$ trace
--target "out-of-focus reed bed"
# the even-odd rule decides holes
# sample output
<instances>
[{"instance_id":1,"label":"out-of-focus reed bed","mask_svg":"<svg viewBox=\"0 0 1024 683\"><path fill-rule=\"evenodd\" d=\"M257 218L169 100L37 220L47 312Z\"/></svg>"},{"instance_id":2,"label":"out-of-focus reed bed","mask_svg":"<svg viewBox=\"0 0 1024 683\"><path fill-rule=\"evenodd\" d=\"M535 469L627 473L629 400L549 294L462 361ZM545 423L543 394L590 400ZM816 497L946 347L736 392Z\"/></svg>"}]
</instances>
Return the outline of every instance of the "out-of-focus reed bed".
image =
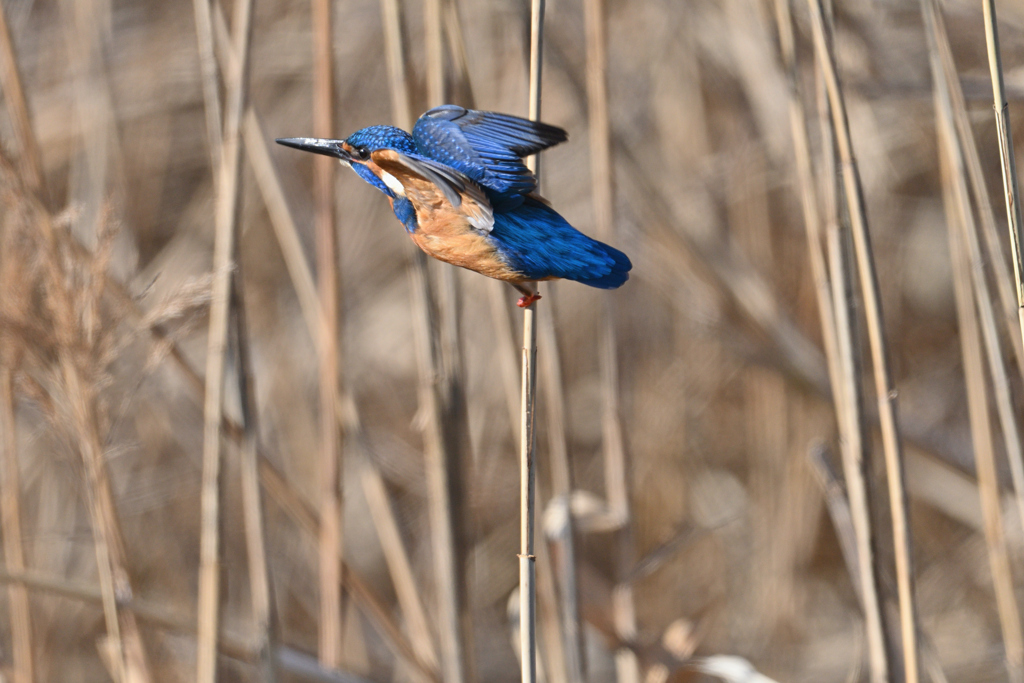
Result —
<instances>
[{"instance_id":1,"label":"out-of-focus reed bed","mask_svg":"<svg viewBox=\"0 0 1024 683\"><path fill-rule=\"evenodd\" d=\"M513 293L474 274L421 264L383 199L350 174L272 144L273 137L345 134L372 123L402 122L440 99L526 115L529 2L255 0L248 35L244 1L196 3L4 0L0 43L0 529L0 677L7 681L386 680L516 681L516 622L507 612L517 579L518 324ZM574 225L625 250L635 263L630 283L611 294L561 282L546 287L538 311L538 663L543 681L700 681L743 668L739 656L776 681L904 680L904 647L920 651L921 680L1018 681L1024 667L1018 599L1024 576L1019 454L1024 378L981 3L920 1L646 0L641 2L549 0L545 24L543 120L565 127L571 140L543 155L543 192ZM1001 51L1012 125L1024 106L1024 12L999 4ZM870 276L850 232L862 193L885 339L869 339ZM911 542L899 542L899 504L885 484L904 477ZM893 391L872 374L886 357ZM842 148L843 110L851 149Z\"/></svg>"}]
</instances>

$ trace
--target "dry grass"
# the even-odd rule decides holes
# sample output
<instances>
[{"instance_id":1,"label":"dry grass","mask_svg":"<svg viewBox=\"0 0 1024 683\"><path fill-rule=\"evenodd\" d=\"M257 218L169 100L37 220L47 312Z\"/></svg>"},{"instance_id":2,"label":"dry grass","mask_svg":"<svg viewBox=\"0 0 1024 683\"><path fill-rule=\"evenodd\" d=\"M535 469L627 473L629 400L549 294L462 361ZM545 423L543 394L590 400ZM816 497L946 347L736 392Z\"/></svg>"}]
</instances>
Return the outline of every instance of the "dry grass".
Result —
<instances>
[{"instance_id":1,"label":"dry grass","mask_svg":"<svg viewBox=\"0 0 1024 683\"><path fill-rule=\"evenodd\" d=\"M272 138L403 122L440 97L526 115L529 11L526 2L331 2L333 30L317 32L335 75L315 79L311 2L263 0L255 4L248 58L234 14L247 3L195 3L195 14L168 3L4 3L0 34L0 383L1 473L0 675L11 681L194 681L199 650L219 680L516 680L519 674L505 605L516 582L518 398L515 295L468 273L424 267L382 199L348 173L314 181L314 159L268 145ZM857 203L829 197L828 131L816 125L814 29L806 2L791 2L793 33L779 41L783 3L758 0L547 3L543 119L568 128L571 142L544 154L544 193L578 227L622 246L636 264L631 282L613 294L562 283L546 290L538 312L537 497L545 533L538 536L538 667L547 681L704 681L735 654L778 681L879 680L879 658L900 650L896 614L892 532L882 445L895 453L886 379L879 407L856 414L857 390L872 396L872 379L843 357L842 316L857 336L865 300L845 301L843 219ZM930 53L918 1L836 3L834 55L867 212L892 385L898 392L910 526L922 668L962 682L1007 680L1021 669L1017 596L1024 567L1024 533L1011 483L1019 474L1022 359L980 3L939 2L950 43L938 29ZM206 490L220 495L206 575L219 586L198 619L204 400L219 403L206 435L223 456ZM864 435L865 492L880 551L863 563L857 504L830 475L851 436ZM1024 13L1000 4L1000 37L1010 124L1020 123ZM331 262L345 281L331 352L320 335ZM223 334L223 401L201 375L214 320ZM875 577L881 606L871 666L860 599ZM213 250L219 205L222 236L237 222L237 249ZM336 258L315 244L334 211ZM213 171L235 163L240 202ZM845 351L868 368L867 341L852 335ZM829 443L826 469L806 455L814 443ZM232 80L249 63L249 98ZM328 434L343 434L333 457L322 447Z\"/></svg>"}]
</instances>

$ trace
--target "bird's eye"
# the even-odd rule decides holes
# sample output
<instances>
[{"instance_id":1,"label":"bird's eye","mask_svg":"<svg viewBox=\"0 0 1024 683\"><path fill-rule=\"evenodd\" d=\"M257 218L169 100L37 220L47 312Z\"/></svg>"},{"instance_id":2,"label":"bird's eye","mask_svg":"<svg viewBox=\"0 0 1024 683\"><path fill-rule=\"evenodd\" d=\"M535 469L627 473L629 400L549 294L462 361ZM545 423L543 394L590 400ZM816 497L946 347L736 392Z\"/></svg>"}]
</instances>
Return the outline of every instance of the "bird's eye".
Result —
<instances>
[{"instance_id":1,"label":"bird's eye","mask_svg":"<svg viewBox=\"0 0 1024 683\"><path fill-rule=\"evenodd\" d=\"M365 146L356 147L356 151L360 159L365 159L369 158L370 154L369 149Z\"/></svg>"}]
</instances>

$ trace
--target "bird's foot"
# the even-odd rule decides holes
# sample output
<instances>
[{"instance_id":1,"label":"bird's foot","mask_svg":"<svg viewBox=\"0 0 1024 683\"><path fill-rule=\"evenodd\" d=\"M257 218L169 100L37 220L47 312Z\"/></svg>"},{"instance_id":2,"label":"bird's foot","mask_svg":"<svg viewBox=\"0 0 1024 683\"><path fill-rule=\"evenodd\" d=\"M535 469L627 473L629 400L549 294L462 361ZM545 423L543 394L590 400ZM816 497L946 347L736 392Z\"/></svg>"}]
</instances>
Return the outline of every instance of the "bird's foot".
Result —
<instances>
[{"instance_id":1,"label":"bird's foot","mask_svg":"<svg viewBox=\"0 0 1024 683\"><path fill-rule=\"evenodd\" d=\"M520 298L517 302L517 306L521 308L526 308L530 306L535 302L542 298L538 292L532 292Z\"/></svg>"}]
</instances>

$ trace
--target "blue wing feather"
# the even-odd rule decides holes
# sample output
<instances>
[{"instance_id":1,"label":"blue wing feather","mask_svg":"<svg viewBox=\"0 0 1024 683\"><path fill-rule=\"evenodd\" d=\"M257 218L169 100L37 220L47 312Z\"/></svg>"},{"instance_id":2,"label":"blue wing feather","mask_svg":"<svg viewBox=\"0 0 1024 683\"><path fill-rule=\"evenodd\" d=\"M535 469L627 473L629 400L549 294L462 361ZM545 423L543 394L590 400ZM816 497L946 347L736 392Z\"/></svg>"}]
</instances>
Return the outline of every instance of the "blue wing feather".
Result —
<instances>
[{"instance_id":1,"label":"blue wing feather","mask_svg":"<svg viewBox=\"0 0 1024 683\"><path fill-rule=\"evenodd\" d=\"M536 179L522 162L522 158L567 140L565 130L545 124L499 113L470 110L454 105L444 105L430 110L421 116L413 128L412 135L418 150L424 155L451 166L477 182L492 193L497 203L520 204L520 197L536 189Z\"/></svg>"},{"instance_id":2,"label":"blue wing feather","mask_svg":"<svg viewBox=\"0 0 1024 683\"><path fill-rule=\"evenodd\" d=\"M605 289L617 288L627 281L632 264L625 254L578 231L553 209L531 197L526 197L523 204L512 212L495 213L493 228L489 236L495 242L499 252L513 268L530 280L557 278L569 279L594 287Z\"/></svg>"}]
</instances>

